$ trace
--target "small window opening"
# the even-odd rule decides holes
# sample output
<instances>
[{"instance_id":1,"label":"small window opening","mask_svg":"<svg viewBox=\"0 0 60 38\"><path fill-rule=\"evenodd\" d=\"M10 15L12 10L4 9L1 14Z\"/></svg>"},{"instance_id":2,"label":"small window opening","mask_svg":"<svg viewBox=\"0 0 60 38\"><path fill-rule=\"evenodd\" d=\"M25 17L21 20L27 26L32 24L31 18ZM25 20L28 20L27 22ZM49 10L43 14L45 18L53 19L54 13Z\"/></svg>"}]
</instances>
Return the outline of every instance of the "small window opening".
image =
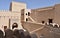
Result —
<instances>
[{"instance_id":1,"label":"small window opening","mask_svg":"<svg viewBox=\"0 0 60 38\"><path fill-rule=\"evenodd\" d=\"M27 13L26 14L27 16Z\"/></svg>"},{"instance_id":2,"label":"small window opening","mask_svg":"<svg viewBox=\"0 0 60 38\"><path fill-rule=\"evenodd\" d=\"M26 21L28 21L28 18L26 18Z\"/></svg>"},{"instance_id":3,"label":"small window opening","mask_svg":"<svg viewBox=\"0 0 60 38\"><path fill-rule=\"evenodd\" d=\"M42 24L46 23L44 22L46 21L42 21Z\"/></svg>"},{"instance_id":4,"label":"small window opening","mask_svg":"<svg viewBox=\"0 0 60 38\"><path fill-rule=\"evenodd\" d=\"M30 16L30 12L28 12L28 16Z\"/></svg>"}]
</instances>

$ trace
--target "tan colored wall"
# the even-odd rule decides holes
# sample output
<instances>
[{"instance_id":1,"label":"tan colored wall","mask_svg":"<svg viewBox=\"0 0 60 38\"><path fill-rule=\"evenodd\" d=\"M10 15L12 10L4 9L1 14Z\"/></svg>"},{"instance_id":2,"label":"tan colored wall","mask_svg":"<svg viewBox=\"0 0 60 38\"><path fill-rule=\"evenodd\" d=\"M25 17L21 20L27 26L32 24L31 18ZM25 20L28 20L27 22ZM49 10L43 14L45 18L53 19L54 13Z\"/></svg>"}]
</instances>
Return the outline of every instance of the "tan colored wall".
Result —
<instances>
[{"instance_id":1,"label":"tan colored wall","mask_svg":"<svg viewBox=\"0 0 60 38\"><path fill-rule=\"evenodd\" d=\"M8 17L0 16L0 27L3 28L5 27L3 26L7 26L7 28L9 28L8 24L9 26L9 18Z\"/></svg>"},{"instance_id":2,"label":"tan colored wall","mask_svg":"<svg viewBox=\"0 0 60 38\"><path fill-rule=\"evenodd\" d=\"M52 7L50 7L39 9L41 8L35 9L33 9L31 10L32 14L31 12L31 17L37 22L41 23L43 21L48 22L49 17L50 18L53 19L53 22L59 24L60 26L60 4L57 4Z\"/></svg>"},{"instance_id":3,"label":"tan colored wall","mask_svg":"<svg viewBox=\"0 0 60 38\"><path fill-rule=\"evenodd\" d=\"M6 11L0 11L0 27L3 28L5 27L3 26L7 26L8 29L9 27L9 23L10 25L11 30L12 29L12 25L13 23L17 23L18 25L18 29L22 29L23 27L21 25L21 13L20 12L16 12ZM10 18L10 23L9 21Z\"/></svg>"},{"instance_id":4,"label":"tan colored wall","mask_svg":"<svg viewBox=\"0 0 60 38\"><path fill-rule=\"evenodd\" d=\"M52 19L54 19L54 9L47 9L49 10L37 11L38 10L34 11L32 9L31 17L36 21L40 23L43 21L45 21L45 23L49 21L47 20L51 18Z\"/></svg>"},{"instance_id":5,"label":"tan colored wall","mask_svg":"<svg viewBox=\"0 0 60 38\"><path fill-rule=\"evenodd\" d=\"M28 19L28 12L32 13L31 12L31 10L29 9L25 9L24 16L24 20L25 22L27 17ZM26 14L27 12L27 16Z\"/></svg>"},{"instance_id":6,"label":"tan colored wall","mask_svg":"<svg viewBox=\"0 0 60 38\"><path fill-rule=\"evenodd\" d=\"M17 12L7 11L0 11L0 16L20 16L21 13Z\"/></svg>"},{"instance_id":7,"label":"tan colored wall","mask_svg":"<svg viewBox=\"0 0 60 38\"><path fill-rule=\"evenodd\" d=\"M28 18L28 12L32 13L31 12L31 10L29 9L24 9L22 10L21 11L21 21L26 21L26 18ZM27 14L27 15L26 16L26 14Z\"/></svg>"},{"instance_id":8,"label":"tan colored wall","mask_svg":"<svg viewBox=\"0 0 60 38\"><path fill-rule=\"evenodd\" d=\"M58 5L55 5L55 14L54 21L60 25L60 4L56 4Z\"/></svg>"},{"instance_id":9,"label":"tan colored wall","mask_svg":"<svg viewBox=\"0 0 60 38\"><path fill-rule=\"evenodd\" d=\"M30 15L32 18L33 19L36 21L37 21L36 18L36 11L35 10L31 10L31 14Z\"/></svg>"},{"instance_id":10,"label":"tan colored wall","mask_svg":"<svg viewBox=\"0 0 60 38\"><path fill-rule=\"evenodd\" d=\"M21 2L20 3L18 2L12 2L10 5L10 11L14 11L21 12L21 9L26 9L26 4Z\"/></svg>"}]
</instances>

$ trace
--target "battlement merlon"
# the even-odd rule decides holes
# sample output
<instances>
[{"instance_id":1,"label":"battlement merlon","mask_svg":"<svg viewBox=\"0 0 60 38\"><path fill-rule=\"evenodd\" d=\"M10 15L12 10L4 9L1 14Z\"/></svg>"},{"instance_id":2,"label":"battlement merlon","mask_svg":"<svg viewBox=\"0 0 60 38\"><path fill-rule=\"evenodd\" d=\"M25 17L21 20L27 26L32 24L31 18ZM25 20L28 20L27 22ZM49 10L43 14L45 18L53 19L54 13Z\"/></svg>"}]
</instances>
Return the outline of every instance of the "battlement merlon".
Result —
<instances>
[{"instance_id":1,"label":"battlement merlon","mask_svg":"<svg viewBox=\"0 0 60 38\"><path fill-rule=\"evenodd\" d=\"M12 16L17 17L15 16L20 17L21 13L17 12L7 11L3 12L5 11L0 11L0 16Z\"/></svg>"},{"instance_id":2,"label":"battlement merlon","mask_svg":"<svg viewBox=\"0 0 60 38\"><path fill-rule=\"evenodd\" d=\"M10 10L0 10L0 12L8 12Z\"/></svg>"},{"instance_id":3,"label":"battlement merlon","mask_svg":"<svg viewBox=\"0 0 60 38\"><path fill-rule=\"evenodd\" d=\"M10 4L10 11L16 11L20 12L22 9L26 9L26 3L18 2L14 2L13 0Z\"/></svg>"}]
</instances>

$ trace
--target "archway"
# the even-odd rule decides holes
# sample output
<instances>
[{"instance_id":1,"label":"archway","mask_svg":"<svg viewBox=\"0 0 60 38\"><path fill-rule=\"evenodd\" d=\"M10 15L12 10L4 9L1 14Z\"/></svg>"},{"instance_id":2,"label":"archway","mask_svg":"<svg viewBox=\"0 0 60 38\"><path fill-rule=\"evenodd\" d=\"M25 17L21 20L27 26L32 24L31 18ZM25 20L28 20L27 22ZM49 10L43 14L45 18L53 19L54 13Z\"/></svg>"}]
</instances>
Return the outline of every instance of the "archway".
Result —
<instances>
[{"instance_id":1,"label":"archway","mask_svg":"<svg viewBox=\"0 0 60 38\"><path fill-rule=\"evenodd\" d=\"M12 25L12 29L17 28L18 28L18 24L17 23L13 23Z\"/></svg>"}]
</instances>

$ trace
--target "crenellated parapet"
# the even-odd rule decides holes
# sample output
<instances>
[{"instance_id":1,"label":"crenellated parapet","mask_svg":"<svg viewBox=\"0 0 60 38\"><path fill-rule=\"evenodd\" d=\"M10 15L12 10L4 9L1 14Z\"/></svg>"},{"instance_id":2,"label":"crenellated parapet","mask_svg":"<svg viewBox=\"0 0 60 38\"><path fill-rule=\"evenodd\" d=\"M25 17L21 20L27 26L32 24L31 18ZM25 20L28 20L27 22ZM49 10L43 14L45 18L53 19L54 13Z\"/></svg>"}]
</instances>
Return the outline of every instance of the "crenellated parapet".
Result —
<instances>
[{"instance_id":1,"label":"crenellated parapet","mask_svg":"<svg viewBox=\"0 0 60 38\"><path fill-rule=\"evenodd\" d=\"M9 10L0 10L0 12L9 12Z\"/></svg>"}]
</instances>

